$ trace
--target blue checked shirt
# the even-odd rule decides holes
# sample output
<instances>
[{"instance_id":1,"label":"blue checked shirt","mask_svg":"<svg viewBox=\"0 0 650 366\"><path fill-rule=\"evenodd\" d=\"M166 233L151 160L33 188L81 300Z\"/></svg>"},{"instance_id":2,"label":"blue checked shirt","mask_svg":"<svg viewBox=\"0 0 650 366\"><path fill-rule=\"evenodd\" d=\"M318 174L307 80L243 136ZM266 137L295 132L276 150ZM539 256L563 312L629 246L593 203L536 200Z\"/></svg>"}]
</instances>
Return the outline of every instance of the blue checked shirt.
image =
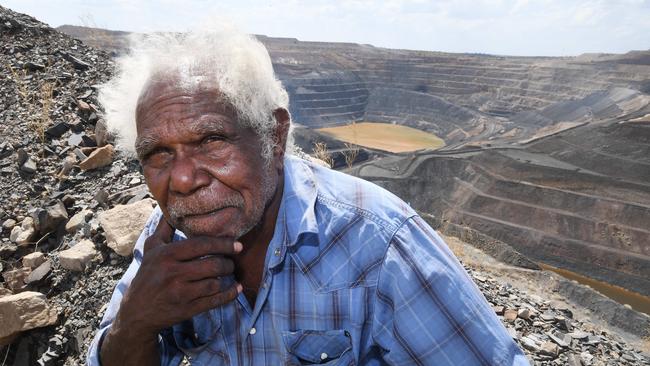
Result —
<instances>
[{"instance_id":1,"label":"blue checked shirt","mask_svg":"<svg viewBox=\"0 0 650 366\"><path fill-rule=\"evenodd\" d=\"M253 308L242 293L235 301L196 316L160 333L159 348L163 365L178 365L185 355L193 365L290 365L313 364L340 365L528 365L527 361L482 295L440 237L406 204L394 195L371 183L288 156L285 166L285 186L274 234L267 251L263 280ZM133 262L117 286L88 354L88 365L99 365L99 349L102 338L114 319L123 296L141 263L144 240L152 234L161 216L161 211L156 208L136 244ZM175 241L183 238L182 233L176 232Z\"/></svg>"}]
</instances>

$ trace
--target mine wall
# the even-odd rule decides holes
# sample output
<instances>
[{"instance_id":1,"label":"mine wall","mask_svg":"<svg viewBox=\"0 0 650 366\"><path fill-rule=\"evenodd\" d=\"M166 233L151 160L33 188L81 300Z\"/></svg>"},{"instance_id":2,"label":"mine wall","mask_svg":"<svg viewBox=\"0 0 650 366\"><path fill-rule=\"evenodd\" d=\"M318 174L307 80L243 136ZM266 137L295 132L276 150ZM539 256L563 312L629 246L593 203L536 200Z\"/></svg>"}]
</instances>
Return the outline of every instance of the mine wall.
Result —
<instances>
[{"instance_id":1,"label":"mine wall","mask_svg":"<svg viewBox=\"0 0 650 366\"><path fill-rule=\"evenodd\" d=\"M361 176L381 185L395 193L418 210L432 215L442 221L461 227L466 227L503 242L530 259L582 274L586 276L623 287L647 296L650 294L650 279L646 276L650 271L650 233L646 224L650 221L650 207L605 196L598 196L538 185L522 180L534 170L549 180L569 181L580 173L570 174L566 170L520 163L502 156L498 159L487 155L498 155L495 151L480 153L465 159L438 156L422 157L417 167L405 175L394 178L364 175L363 169L358 171ZM517 174L508 177L509 171Z\"/></svg>"}]
</instances>

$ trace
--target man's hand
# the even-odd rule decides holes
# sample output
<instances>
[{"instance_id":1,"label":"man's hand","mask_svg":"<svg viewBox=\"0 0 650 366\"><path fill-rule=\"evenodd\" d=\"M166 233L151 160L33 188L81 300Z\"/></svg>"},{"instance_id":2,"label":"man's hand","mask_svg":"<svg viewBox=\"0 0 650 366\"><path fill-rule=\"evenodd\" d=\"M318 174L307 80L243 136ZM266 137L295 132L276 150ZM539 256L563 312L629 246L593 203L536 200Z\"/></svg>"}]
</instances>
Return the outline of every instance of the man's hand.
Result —
<instances>
[{"instance_id":1,"label":"man's hand","mask_svg":"<svg viewBox=\"0 0 650 366\"><path fill-rule=\"evenodd\" d=\"M231 239L206 237L198 237L170 243L174 230L162 217L153 235L145 241L142 263L122 301L114 322L104 340L101 350L102 365L145 364L159 364L158 344L158 333L163 329L206 311L234 300L242 289L240 284L234 283L231 276L234 270L234 263L227 256L241 252L242 244Z\"/></svg>"}]
</instances>

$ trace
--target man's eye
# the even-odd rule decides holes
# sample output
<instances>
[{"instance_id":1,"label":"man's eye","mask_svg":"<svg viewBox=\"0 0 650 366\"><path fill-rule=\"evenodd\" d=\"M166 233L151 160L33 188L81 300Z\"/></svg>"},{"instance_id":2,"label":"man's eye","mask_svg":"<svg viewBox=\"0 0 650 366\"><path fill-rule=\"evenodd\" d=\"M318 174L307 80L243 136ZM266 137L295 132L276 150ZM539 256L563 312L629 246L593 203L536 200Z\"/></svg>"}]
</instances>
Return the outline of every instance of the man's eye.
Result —
<instances>
[{"instance_id":1,"label":"man's eye","mask_svg":"<svg viewBox=\"0 0 650 366\"><path fill-rule=\"evenodd\" d=\"M145 164L153 166L164 164L167 159L169 158L170 154L166 149L159 148L152 151L146 155L142 161Z\"/></svg>"},{"instance_id":2,"label":"man's eye","mask_svg":"<svg viewBox=\"0 0 650 366\"><path fill-rule=\"evenodd\" d=\"M207 143L220 142L225 140L225 137L220 135L209 135L202 140L202 143L206 144Z\"/></svg>"}]
</instances>

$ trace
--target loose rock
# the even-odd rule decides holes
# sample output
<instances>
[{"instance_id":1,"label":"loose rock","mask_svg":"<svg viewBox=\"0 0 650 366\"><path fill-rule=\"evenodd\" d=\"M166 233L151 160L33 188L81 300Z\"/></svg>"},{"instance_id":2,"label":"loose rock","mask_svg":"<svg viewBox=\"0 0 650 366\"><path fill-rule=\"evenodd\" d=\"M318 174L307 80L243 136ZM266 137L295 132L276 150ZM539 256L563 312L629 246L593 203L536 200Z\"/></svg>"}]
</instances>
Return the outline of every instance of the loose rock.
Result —
<instances>
[{"instance_id":1,"label":"loose rock","mask_svg":"<svg viewBox=\"0 0 650 366\"><path fill-rule=\"evenodd\" d=\"M37 209L32 215L34 219L34 224L37 231L42 235L49 233L56 232L59 228L64 226L68 219L68 215L65 206L61 201L57 201L57 202L49 206L45 209Z\"/></svg>"},{"instance_id":2,"label":"loose rock","mask_svg":"<svg viewBox=\"0 0 650 366\"><path fill-rule=\"evenodd\" d=\"M0 345L6 344L2 342L11 338L18 333L30 329L52 325L57 322L57 314L55 310L48 305L45 295L37 292L26 291L18 294L0 297L0 314L2 314L2 327L0 327Z\"/></svg>"},{"instance_id":3,"label":"loose rock","mask_svg":"<svg viewBox=\"0 0 650 366\"><path fill-rule=\"evenodd\" d=\"M41 252L35 252L24 256L22 260L23 267L27 267L31 269L33 269L37 267L46 261L45 255Z\"/></svg>"},{"instance_id":4,"label":"loose rock","mask_svg":"<svg viewBox=\"0 0 650 366\"><path fill-rule=\"evenodd\" d=\"M52 262L47 258L45 261L36 268L32 270L32 271L25 280L25 283L29 285L29 284L36 283L43 280L51 271L52 267Z\"/></svg>"},{"instance_id":5,"label":"loose rock","mask_svg":"<svg viewBox=\"0 0 650 366\"><path fill-rule=\"evenodd\" d=\"M93 242L89 240L83 240L71 248L60 252L58 256L61 266L66 269L74 271L83 271L89 264L100 256L100 253L96 250Z\"/></svg>"},{"instance_id":6,"label":"loose rock","mask_svg":"<svg viewBox=\"0 0 650 366\"><path fill-rule=\"evenodd\" d=\"M132 204L124 205L119 205L112 209L102 212L99 216L99 220L100 224L104 230L108 246L121 256L130 256L136 241L146 221L151 214L153 210L152 206L154 201L150 199L145 199Z\"/></svg>"},{"instance_id":7,"label":"loose rock","mask_svg":"<svg viewBox=\"0 0 650 366\"><path fill-rule=\"evenodd\" d=\"M25 281L32 269L23 267L9 271L6 271L2 273L5 283L9 289L13 291L14 293L22 291L26 285Z\"/></svg>"},{"instance_id":8,"label":"loose rock","mask_svg":"<svg viewBox=\"0 0 650 366\"><path fill-rule=\"evenodd\" d=\"M84 209L73 216L68 222L65 227L66 231L70 233L73 233L77 231L85 225L89 217L92 217L92 211L90 210Z\"/></svg>"},{"instance_id":9,"label":"loose rock","mask_svg":"<svg viewBox=\"0 0 650 366\"><path fill-rule=\"evenodd\" d=\"M86 159L82 161L79 165L82 170L89 170L98 168L106 166L111 164L113 160L114 151L114 147L112 145L108 144L93 151Z\"/></svg>"},{"instance_id":10,"label":"loose rock","mask_svg":"<svg viewBox=\"0 0 650 366\"><path fill-rule=\"evenodd\" d=\"M23 219L20 226L15 226L12 230L10 236L10 240L21 246L29 244L35 236L36 232L34 225L34 220L30 217L28 217Z\"/></svg>"}]
</instances>

